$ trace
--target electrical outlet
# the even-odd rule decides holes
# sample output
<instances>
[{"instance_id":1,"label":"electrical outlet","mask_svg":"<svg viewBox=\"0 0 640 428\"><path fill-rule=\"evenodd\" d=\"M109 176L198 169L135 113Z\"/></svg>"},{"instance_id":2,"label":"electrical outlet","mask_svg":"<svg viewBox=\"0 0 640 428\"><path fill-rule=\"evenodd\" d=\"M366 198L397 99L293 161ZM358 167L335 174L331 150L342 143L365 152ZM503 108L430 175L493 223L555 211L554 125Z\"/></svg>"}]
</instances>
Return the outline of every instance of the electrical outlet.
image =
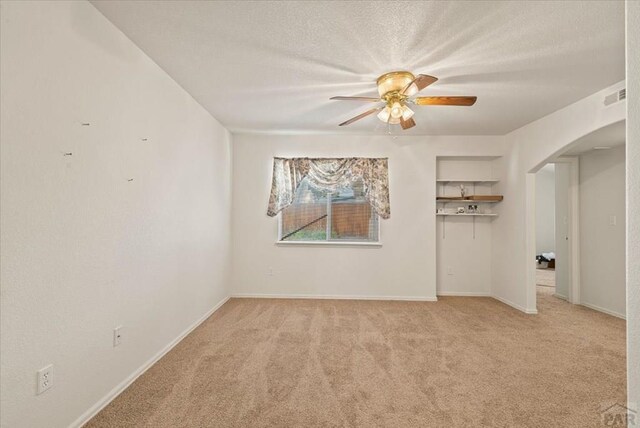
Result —
<instances>
[{"instance_id":1,"label":"electrical outlet","mask_svg":"<svg viewBox=\"0 0 640 428\"><path fill-rule=\"evenodd\" d=\"M122 340L122 331L121 333L122 326L117 326L119 327L114 328L113 333L113 346L116 347L120 345Z\"/></svg>"},{"instance_id":2,"label":"electrical outlet","mask_svg":"<svg viewBox=\"0 0 640 428\"><path fill-rule=\"evenodd\" d=\"M50 388L53 384L53 365L51 364L41 369L37 373L37 395L41 394Z\"/></svg>"},{"instance_id":3,"label":"electrical outlet","mask_svg":"<svg viewBox=\"0 0 640 428\"><path fill-rule=\"evenodd\" d=\"M611 215L613 216L610 216L609 223L611 226L616 226L617 222L617 217L615 215Z\"/></svg>"},{"instance_id":4,"label":"electrical outlet","mask_svg":"<svg viewBox=\"0 0 640 428\"><path fill-rule=\"evenodd\" d=\"M270 267L268 270L268 276L273 276L274 274L273 268Z\"/></svg>"},{"instance_id":5,"label":"electrical outlet","mask_svg":"<svg viewBox=\"0 0 640 428\"><path fill-rule=\"evenodd\" d=\"M446 271L447 271L447 275L453 275L453 268L451 266L447 266Z\"/></svg>"}]
</instances>

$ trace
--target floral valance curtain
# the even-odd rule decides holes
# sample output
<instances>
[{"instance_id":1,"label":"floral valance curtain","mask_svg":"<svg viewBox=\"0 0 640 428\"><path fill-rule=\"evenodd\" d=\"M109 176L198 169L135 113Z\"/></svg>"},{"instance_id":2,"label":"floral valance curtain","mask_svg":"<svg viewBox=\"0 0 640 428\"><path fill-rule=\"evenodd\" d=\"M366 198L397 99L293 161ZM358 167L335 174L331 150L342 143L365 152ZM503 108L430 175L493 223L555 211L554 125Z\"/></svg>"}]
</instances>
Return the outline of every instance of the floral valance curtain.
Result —
<instances>
[{"instance_id":1,"label":"floral valance curtain","mask_svg":"<svg viewBox=\"0 0 640 428\"><path fill-rule=\"evenodd\" d=\"M310 185L320 190L332 192L349 185L353 182L361 179L364 185L365 196L374 210L381 218L386 219L390 218L390 210L388 176L388 158L274 158L272 184L267 214L273 217L293 202L296 190L303 179L307 178Z\"/></svg>"}]
</instances>

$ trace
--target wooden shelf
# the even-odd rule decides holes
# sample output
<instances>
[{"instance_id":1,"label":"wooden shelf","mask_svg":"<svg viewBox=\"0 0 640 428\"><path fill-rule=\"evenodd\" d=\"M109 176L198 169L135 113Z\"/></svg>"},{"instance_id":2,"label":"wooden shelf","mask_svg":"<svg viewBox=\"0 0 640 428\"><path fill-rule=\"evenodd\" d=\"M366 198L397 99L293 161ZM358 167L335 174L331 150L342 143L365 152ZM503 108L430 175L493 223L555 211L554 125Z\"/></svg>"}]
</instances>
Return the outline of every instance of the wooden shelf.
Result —
<instances>
[{"instance_id":1,"label":"wooden shelf","mask_svg":"<svg viewBox=\"0 0 640 428\"><path fill-rule=\"evenodd\" d=\"M461 217L465 216L474 217L496 217L499 215L495 213L466 213L462 214L452 213L436 213L436 216L457 216Z\"/></svg>"}]
</instances>

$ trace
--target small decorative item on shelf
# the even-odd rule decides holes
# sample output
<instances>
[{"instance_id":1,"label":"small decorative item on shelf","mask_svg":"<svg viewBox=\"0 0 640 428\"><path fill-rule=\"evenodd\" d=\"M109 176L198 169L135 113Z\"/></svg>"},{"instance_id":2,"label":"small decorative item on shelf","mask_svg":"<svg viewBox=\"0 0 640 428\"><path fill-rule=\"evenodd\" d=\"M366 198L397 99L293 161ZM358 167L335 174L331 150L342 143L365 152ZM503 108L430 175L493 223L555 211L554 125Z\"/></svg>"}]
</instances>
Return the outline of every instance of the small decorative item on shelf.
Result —
<instances>
[{"instance_id":1,"label":"small decorative item on shelf","mask_svg":"<svg viewBox=\"0 0 640 428\"><path fill-rule=\"evenodd\" d=\"M465 184L460 184L460 188L461 198L464 199L465 199L466 193L466 189L464 185Z\"/></svg>"},{"instance_id":2,"label":"small decorative item on shelf","mask_svg":"<svg viewBox=\"0 0 640 428\"><path fill-rule=\"evenodd\" d=\"M463 207L458 207L457 210L457 214L464 214L465 212L465 208Z\"/></svg>"},{"instance_id":3,"label":"small decorative item on shelf","mask_svg":"<svg viewBox=\"0 0 640 428\"><path fill-rule=\"evenodd\" d=\"M469 205L467 209L467 212L470 213L474 213L474 214L478 213L478 205Z\"/></svg>"},{"instance_id":4,"label":"small decorative item on shelf","mask_svg":"<svg viewBox=\"0 0 640 428\"><path fill-rule=\"evenodd\" d=\"M445 208L438 208L437 211L437 213L443 214L445 212L444 209Z\"/></svg>"}]
</instances>

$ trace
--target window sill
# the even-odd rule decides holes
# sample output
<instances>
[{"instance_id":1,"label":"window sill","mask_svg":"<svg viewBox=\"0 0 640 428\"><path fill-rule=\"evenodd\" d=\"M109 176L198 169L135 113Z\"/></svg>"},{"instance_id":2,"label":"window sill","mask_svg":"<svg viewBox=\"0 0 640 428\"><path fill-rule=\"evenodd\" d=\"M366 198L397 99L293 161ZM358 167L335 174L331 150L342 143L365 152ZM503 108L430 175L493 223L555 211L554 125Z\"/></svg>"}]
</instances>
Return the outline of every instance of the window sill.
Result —
<instances>
[{"instance_id":1,"label":"window sill","mask_svg":"<svg viewBox=\"0 0 640 428\"><path fill-rule=\"evenodd\" d=\"M333 241L276 241L274 245L281 246L318 246L341 247L382 247L382 242L363 242L351 241L347 242Z\"/></svg>"}]
</instances>

